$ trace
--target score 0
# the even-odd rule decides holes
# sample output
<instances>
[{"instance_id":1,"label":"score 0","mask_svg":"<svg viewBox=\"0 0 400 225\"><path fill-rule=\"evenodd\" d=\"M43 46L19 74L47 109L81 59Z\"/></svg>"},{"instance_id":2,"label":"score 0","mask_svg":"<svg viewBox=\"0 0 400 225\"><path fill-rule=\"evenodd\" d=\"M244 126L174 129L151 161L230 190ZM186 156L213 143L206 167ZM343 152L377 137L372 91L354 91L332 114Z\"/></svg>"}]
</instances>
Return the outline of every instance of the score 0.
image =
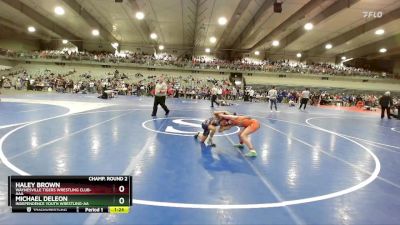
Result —
<instances>
[{"instance_id":1,"label":"score 0","mask_svg":"<svg viewBox=\"0 0 400 225\"><path fill-rule=\"evenodd\" d=\"M128 196L131 194L129 190L127 189L130 187L126 187L126 186L122 184L117 186L117 189L115 193L117 195L119 195L118 202L119 205L126 205L127 201L130 197L131 196ZM120 196L120 194L122 194L126 196ZM127 194L129 194L129 195L125 195Z\"/></svg>"},{"instance_id":2,"label":"score 0","mask_svg":"<svg viewBox=\"0 0 400 225\"><path fill-rule=\"evenodd\" d=\"M124 193L125 189L124 185L120 185L118 189L119 193Z\"/></svg>"}]
</instances>

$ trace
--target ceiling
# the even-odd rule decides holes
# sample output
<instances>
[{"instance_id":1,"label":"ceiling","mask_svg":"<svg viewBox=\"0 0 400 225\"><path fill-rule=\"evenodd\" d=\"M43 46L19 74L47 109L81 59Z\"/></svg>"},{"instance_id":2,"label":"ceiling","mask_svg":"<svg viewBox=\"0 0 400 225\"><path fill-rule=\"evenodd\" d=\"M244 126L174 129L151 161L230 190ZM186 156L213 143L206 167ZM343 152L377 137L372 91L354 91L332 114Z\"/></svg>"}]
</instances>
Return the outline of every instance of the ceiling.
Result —
<instances>
[{"instance_id":1,"label":"ceiling","mask_svg":"<svg viewBox=\"0 0 400 225\"><path fill-rule=\"evenodd\" d=\"M355 57L373 56L380 57L377 52L384 41L400 34L400 0L280 0L283 9L282 13L273 13L274 0L125 0L121 3L117 3L113 0L0 0L0 25L16 31L16 34L47 40L57 40L68 39L73 43L82 41L88 43L104 43L119 42L121 46L153 47L164 45L166 50L175 49L194 51L209 48L214 52L251 52L258 51L270 54L293 54L300 52L307 56L341 56L350 53ZM53 9L60 5L65 11L65 15L56 15ZM389 49L399 49L400 43L392 42L387 46L381 46ZM227 24L222 26L218 24L218 19L221 15L228 20ZM314 26L313 30L307 31L302 27L308 22L312 22ZM144 20L137 20L134 14L139 11L145 14ZM37 31L33 34L25 31L28 26L34 26ZM379 36L373 33L379 28L384 29L385 33ZM101 35L96 37L91 34L92 29L98 29ZM333 49L325 50L324 45L329 42L333 44ZM280 41L280 45L276 47L270 45L274 39ZM155 40L150 39L150 33L156 33L159 37ZM363 12L375 12L365 19ZM217 41L213 43L209 42L210 37L216 37ZM371 52L375 42L377 51ZM377 18L378 12L382 12L382 18ZM370 46L364 50L362 46Z\"/></svg>"}]
</instances>

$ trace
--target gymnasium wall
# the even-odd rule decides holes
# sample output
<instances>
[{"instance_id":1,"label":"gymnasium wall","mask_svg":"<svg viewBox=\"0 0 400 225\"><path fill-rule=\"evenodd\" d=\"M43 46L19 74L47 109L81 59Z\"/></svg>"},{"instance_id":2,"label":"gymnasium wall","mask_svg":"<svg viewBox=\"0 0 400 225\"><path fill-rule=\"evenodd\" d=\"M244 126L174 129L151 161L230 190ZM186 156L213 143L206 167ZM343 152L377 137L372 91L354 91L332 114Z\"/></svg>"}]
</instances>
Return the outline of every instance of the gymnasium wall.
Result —
<instances>
[{"instance_id":1,"label":"gymnasium wall","mask_svg":"<svg viewBox=\"0 0 400 225\"><path fill-rule=\"evenodd\" d=\"M28 39L8 38L0 38L0 48L13 50L18 51L30 51L39 50L40 48L40 43L38 40L34 39Z\"/></svg>"},{"instance_id":2,"label":"gymnasium wall","mask_svg":"<svg viewBox=\"0 0 400 225\"><path fill-rule=\"evenodd\" d=\"M394 64L393 69L393 73L396 74L400 75L400 59L399 59L395 61Z\"/></svg>"},{"instance_id":3,"label":"gymnasium wall","mask_svg":"<svg viewBox=\"0 0 400 225\"><path fill-rule=\"evenodd\" d=\"M8 26L4 26L0 23L0 48L5 49L7 49L19 51L29 51L36 50L40 49L40 42L38 37L37 36L27 35L26 32L22 31L22 28L19 30L10 29Z\"/></svg>"},{"instance_id":4,"label":"gymnasium wall","mask_svg":"<svg viewBox=\"0 0 400 225\"><path fill-rule=\"evenodd\" d=\"M256 76L252 76L250 77L246 77L246 81L248 85L255 84L275 85L290 86L304 86L312 88L313 87L341 88L350 89L360 90L379 91L388 91L398 92L400 89L400 84L396 83L372 80L373 81L364 82L357 80L336 79L325 80L321 80L321 78L314 78L309 77L305 78L295 78L291 77L283 78L268 76L270 77Z\"/></svg>"},{"instance_id":5,"label":"gymnasium wall","mask_svg":"<svg viewBox=\"0 0 400 225\"><path fill-rule=\"evenodd\" d=\"M6 59L4 59L0 58L0 67L13 67L17 65L18 63L15 61L10 60Z\"/></svg>"}]
</instances>

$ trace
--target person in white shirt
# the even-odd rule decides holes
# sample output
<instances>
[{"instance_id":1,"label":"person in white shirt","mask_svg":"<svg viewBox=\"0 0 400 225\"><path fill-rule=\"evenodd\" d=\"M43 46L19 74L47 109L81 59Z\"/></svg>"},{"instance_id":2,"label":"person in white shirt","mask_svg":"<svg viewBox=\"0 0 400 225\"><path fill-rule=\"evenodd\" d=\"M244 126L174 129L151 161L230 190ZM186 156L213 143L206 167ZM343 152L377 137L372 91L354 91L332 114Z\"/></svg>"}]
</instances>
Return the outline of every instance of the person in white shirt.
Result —
<instances>
[{"instance_id":1,"label":"person in white shirt","mask_svg":"<svg viewBox=\"0 0 400 225\"><path fill-rule=\"evenodd\" d=\"M252 88L249 92L250 102L254 101L253 100L254 94L255 92Z\"/></svg>"},{"instance_id":2,"label":"person in white shirt","mask_svg":"<svg viewBox=\"0 0 400 225\"><path fill-rule=\"evenodd\" d=\"M219 99L221 99L223 91L222 88L222 86L219 86L217 89L218 100Z\"/></svg>"},{"instance_id":3,"label":"person in white shirt","mask_svg":"<svg viewBox=\"0 0 400 225\"><path fill-rule=\"evenodd\" d=\"M270 109L272 113L272 108L273 104L275 106L275 110L278 111L277 108L277 89L276 91L275 86L273 86L271 90L268 91L268 96L270 103Z\"/></svg>"},{"instance_id":4,"label":"person in white shirt","mask_svg":"<svg viewBox=\"0 0 400 225\"><path fill-rule=\"evenodd\" d=\"M299 109L301 109L301 108L304 104L304 108L303 108L305 111L306 106L310 96L310 93L309 88L306 88L302 93L301 103Z\"/></svg>"},{"instance_id":5,"label":"person in white shirt","mask_svg":"<svg viewBox=\"0 0 400 225\"><path fill-rule=\"evenodd\" d=\"M90 93L94 93L95 92L95 88L94 85L95 85L93 80L89 82L89 91Z\"/></svg>"},{"instance_id":6,"label":"person in white shirt","mask_svg":"<svg viewBox=\"0 0 400 225\"><path fill-rule=\"evenodd\" d=\"M158 81L155 87L155 96L152 114L151 116L156 116L159 103L164 110L165 112L165 115L168 115L170 111L169 110L165 103L167 92L167 86L163 79L163 77L161 77Z\"/></svg>"},{"instance_id":7,"label":"person in white shirt","mask_svg":"<svg viewBox=\"0 0 400 225\"><path fill-rule=\"evenodd\" d=\"M236 100L237 96L237 92L238 93L236 88L234 87L233 86L231 94L232 98L232 100Z\"/></svg>"}]
</instances>

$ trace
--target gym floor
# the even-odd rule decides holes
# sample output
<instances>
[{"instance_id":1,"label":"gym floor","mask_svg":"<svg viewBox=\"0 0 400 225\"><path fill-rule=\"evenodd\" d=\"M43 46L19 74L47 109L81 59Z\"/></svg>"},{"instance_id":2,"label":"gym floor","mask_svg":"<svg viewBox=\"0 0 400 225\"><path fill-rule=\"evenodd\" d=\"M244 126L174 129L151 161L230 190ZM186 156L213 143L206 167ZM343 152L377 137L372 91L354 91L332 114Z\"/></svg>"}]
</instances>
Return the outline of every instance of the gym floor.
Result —
<instances>
[{"instance_id":1,"label":"gym floor","mask_svg":"<svg viewBox=\"0 0 400 225\"><path fill-rule=\"evenodd\" d=\"M200 122L213 114L208 100L167 99L167 105L172 111L167 118L160 106L157 118L150 117L153 99L148 97L124 96L108 100L102 100L93 95L49 94L28 94L2 97L0 104L0 224L197 224L400 224L400 125L399 120L382 119L375 113L361 113L308 106L304 112L287 105L278 105L279 112L270 112L267 103L239 103L233 106L214 108L252 116L260 121L262 127L250 137L259 155L255 158L244 158L247 149L238 149L231 146L238 141L236 127L214 137L215 149L200 143L192 137L200 128ZM11 214L7 202L7 175L133 175L134 204L128 214Z\"/></svg>"}]
</instances>

